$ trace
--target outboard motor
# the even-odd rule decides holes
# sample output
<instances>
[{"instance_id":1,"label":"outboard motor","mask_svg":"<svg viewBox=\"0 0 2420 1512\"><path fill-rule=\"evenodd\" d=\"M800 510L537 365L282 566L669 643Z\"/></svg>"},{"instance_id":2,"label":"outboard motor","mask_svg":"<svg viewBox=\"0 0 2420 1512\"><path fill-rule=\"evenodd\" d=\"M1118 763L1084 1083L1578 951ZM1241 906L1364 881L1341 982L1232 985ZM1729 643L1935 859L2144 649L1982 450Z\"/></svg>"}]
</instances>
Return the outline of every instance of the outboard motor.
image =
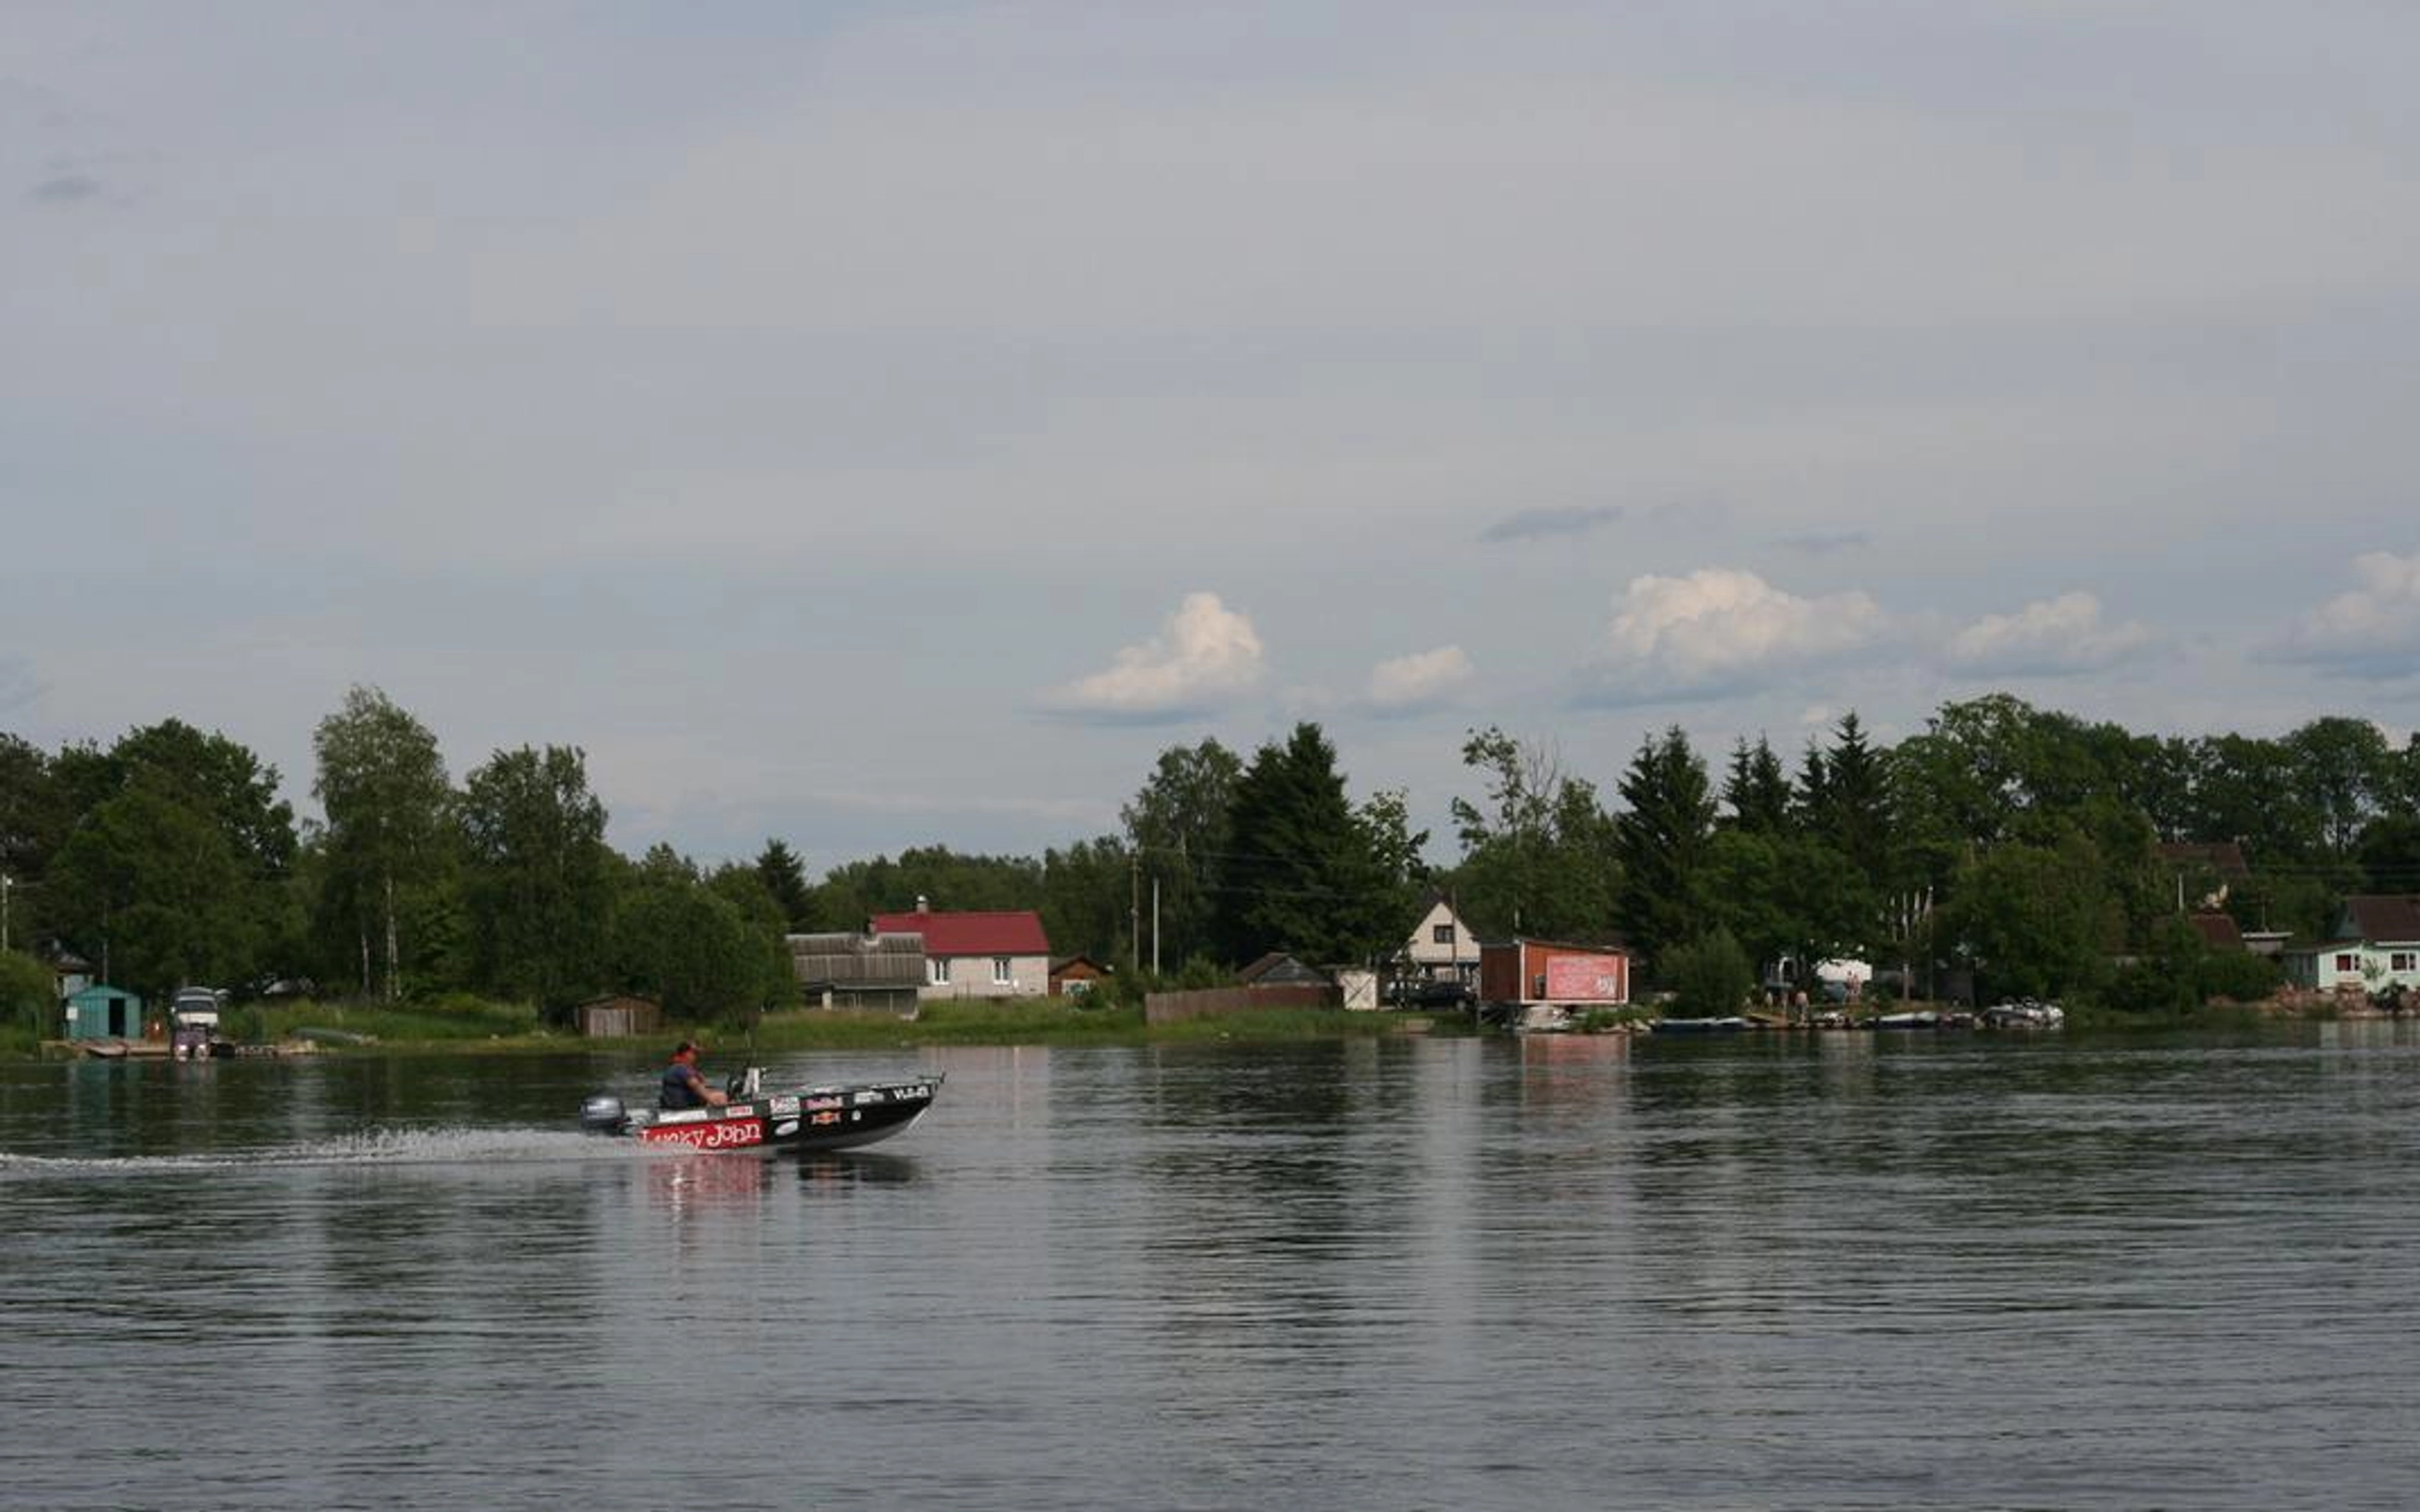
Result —
<instances>
[{"instance_id":1,"label":"outboard motor","mask_svg":"<svg viewBox=\"0 0 2420 1512\"><path fill-rule=\"evenodd\" d=\"M588 1097L582 1107L580 1121L583 1129L591 1133L620 1133L629 1119L621 1098L609 1093L599 1093Z\"/></svg>"}]
</instances>

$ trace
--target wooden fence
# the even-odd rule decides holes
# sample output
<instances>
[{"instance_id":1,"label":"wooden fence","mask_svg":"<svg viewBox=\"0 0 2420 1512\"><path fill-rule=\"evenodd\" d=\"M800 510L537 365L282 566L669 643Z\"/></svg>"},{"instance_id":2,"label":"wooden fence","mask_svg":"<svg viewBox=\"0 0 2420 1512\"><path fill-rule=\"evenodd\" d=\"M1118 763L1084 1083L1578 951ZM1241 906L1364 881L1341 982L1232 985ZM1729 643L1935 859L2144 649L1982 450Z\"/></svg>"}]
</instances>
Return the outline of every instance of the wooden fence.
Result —
<instances>
[{"instance_id":1,"label":"wooden fence","mask_svg":"<svg viewBox=\"0 0 2420 1512\"><path fill-rule=\"evenodd\" d=\"M1270 1008L1340 1007L1340 994L1332 985L1304 985L1300 986L1236 987L1184 991L1148 993L1145 1004L1147 1024L1158 1025L1212 1015Z\"/></svg>"}]
</instances>

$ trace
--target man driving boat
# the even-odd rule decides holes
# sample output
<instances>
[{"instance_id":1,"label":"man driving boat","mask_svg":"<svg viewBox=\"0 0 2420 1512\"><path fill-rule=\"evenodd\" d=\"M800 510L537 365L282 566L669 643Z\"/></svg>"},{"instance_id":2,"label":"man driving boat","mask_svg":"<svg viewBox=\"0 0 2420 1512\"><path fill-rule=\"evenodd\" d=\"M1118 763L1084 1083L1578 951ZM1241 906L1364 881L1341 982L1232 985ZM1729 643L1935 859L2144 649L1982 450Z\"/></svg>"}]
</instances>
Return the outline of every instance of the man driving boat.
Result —
<instances>
[{"instance_id":1,"label":"man driving boat","mask_svg":"<svg viewBox=\"0 0 2420 1512\"><path fill-rule=\"evenodd\" d=\"M695 1040L683 1040L675 1047L671 1061L662 1074L659 1105L663 1110L680 1110L709 1107L724 1107L728 1100L724 1092L709 1086L697 1068L700 1047Z\"/></svg>"}]
</instances>

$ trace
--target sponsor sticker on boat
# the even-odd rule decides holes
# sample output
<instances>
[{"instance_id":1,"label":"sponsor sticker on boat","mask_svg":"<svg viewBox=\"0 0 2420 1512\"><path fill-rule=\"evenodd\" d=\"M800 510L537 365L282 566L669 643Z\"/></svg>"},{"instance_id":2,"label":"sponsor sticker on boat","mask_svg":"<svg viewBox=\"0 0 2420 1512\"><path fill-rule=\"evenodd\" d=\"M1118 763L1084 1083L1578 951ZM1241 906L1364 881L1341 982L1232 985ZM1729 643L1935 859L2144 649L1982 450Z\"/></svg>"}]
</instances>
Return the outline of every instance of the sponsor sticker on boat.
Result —
<instances>
[{"instance_id":1,"label":"sponsor sticker on boat","mask_svg":"<svg viewBox=\"0 0 2420 1512\"><path fill-rule=\"evenodd\" d=\"M661 1125L642 1130L639 1137L647 1143L679 1144L702 1151L750 1146L762 1143L764 1136L763 1126L751 1119L670 1126Z\"/></svg>"}]
</instances>

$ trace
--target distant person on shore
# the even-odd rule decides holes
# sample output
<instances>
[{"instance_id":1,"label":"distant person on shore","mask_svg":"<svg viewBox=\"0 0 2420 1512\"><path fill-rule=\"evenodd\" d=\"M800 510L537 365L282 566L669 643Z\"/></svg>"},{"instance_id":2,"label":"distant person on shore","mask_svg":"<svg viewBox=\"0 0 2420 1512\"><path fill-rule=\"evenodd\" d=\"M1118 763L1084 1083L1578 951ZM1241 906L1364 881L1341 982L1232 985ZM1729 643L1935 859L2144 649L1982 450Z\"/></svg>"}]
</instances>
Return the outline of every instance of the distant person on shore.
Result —
<instances>
[{"instance_id":1,"label":"distant person on shore","mask_svg":"<svg viewBox=\"0 0 2420 1512\"><path fill-rule=\"evenodd\" d=\"M660 1108L665 1110L679 1110L725 1106L727 1101L725 1093L709 1086L696 1066L700 1047L695 1040L683 1040L677 1046L661 1078Z\"/></svg>"}]
</instances>

